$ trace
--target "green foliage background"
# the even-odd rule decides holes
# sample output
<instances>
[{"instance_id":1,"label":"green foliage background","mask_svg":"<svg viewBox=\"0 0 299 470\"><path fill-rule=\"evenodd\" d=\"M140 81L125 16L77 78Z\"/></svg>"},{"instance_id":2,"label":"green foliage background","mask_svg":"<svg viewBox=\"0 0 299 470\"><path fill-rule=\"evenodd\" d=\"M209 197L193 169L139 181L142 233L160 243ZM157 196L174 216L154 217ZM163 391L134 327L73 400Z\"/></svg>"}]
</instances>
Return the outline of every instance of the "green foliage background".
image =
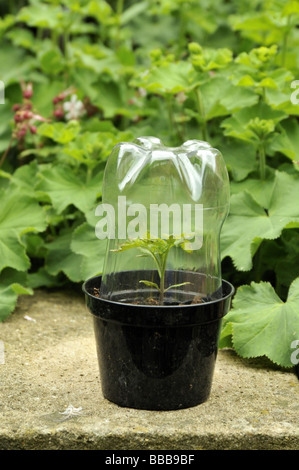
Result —
<instances>
[{"instance_id":1,"label":"green foliage background","mask_svg":"<svg viewBox=\"0 0 299 470\"><path fill-rule=\"evenodd\" d=\"M78 283L101 271L105 247L94 235L94 208L101 199L101 183L106 160L113 146L120 141L129 141L141 135L156 135L167 145L177 145L188 139L205 139L223 152L231 180L231 209L221 236L223 277L233 283L237 289L232 310L225 319L220 345L232 347L244 357L267 355L273 362L291 368L291 344L299 338L299 112L295 82L299 77L299 2L282 0L185 1L181 0L116 1L92 0L11 0L0 7L0 79L5 83L5 104L0 105L0 319L4 320L14 310L19 294L32 294L34 288L64 286L70 283ZM36 130L21 139L16 138L13 105L22 102L21 80L32 83L34 112L47 120L35 122ZM55 117L53 99L71 87L85 106L86 114L75 121Z\"/></svg>"}]
</instances>

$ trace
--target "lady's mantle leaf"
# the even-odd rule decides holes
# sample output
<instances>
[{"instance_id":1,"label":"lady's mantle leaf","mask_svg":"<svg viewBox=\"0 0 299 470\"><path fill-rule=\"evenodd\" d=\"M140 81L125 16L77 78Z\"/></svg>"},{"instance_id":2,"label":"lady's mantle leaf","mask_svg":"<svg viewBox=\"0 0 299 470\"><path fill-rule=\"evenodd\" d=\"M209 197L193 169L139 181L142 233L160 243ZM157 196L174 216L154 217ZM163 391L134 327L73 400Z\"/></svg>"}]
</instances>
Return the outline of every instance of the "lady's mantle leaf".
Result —
<instances>
[{"instance_id":1,"label":"lady's mantle leaf","mask_svg":"<svg viewBox=\"0 0 299 470\"><path fill-rule=\"evenodd\" d=\"M224 135L229 136L249 142L254 142L257 140L256 135L250 125L254 120L258 120L258 122L263 123L269 126L274 125L287 118L287 114L282 111L274 109L264 103L259 102L253 106L239 110L230 117L224 120L221 125L224 129Z\"/></svg>"},{"instance_id":2,"label":"lady's mantle leaf","mask_svg":"<svg viewBox=\"0 0 299 470\"><path fill-rule=\"evenodd\" d=\"M11 267L21 271L28 269L30 262L25 250L25 246L21 242L21 235L33 231L43 231L46 227L46 221L45 214L42 208L35 199L26 195L20 196L18 192L9 188L6 192L2 191L0 195L1 204L0 223L0 271L6 267Z\"/></svg>"},{"instance_id":3,"label":"lady's mantle leaf","mask_svg":"<svg viewBox=\"0 0 299 470\"><path fill-rule=\"evenodd\" d=\"M47 194L50 198L54 207L59 215L61 214L66 207L72 204L76 206L80 211L85 212L97 203L96 202L97 196L101 193L102 179L102 173L96 176L91 180L87 184L81 174L81 178L73 173L70 168L56 167L44 169L40 174L41 180L37 186L37 190Z\"/></svg>"},{"instance_id":4,"label":"lady's mantle leaf","mask_svg":"<svg viewBox=\"0 0 299 470\"><path fill-rule=\"evenodd\" d=\"M72 231L66 231L65 233L61 233L54 241L46 245L48 252L46 257L45 268L48 273L52 276L55 276L62 272L73 282L79 282L83 280L81 274L80 269L80 265L83 257L71 251L70 247L72 236Z\"/></svg>"},{"instance_id":5,"label":"lady's mantle leaf","mask_svg":"<svg viewBox=\"0 0 299 470\"><path fill-rule=\"evenodd\" d=\"M80 267L81 271L81 278L84 280L88 278L102 273L104 258L106 250L106 240L99 240L96 236L94 227L85 222L81 226L77 227L72 236L71 246L71 250L78 255L82 256L82 259Z\"/></svg>"},{"instance_id":6,"label":"lady's mantle leaf","mask_svg":"<svg viewBox=\"0 0 299 470\"><path fill-rule=\"evenodd\" d=\"M14 283L8 286L0 286L0 322L4 321L15 308L17 301L19 295L32 295L33 291L29 288L26 288L21 285L17 283Z\"/></svg>"},{"instance_id":7,"label":"lady's mantle leaf","mask_svg":"<svg viewBox=\"0 0 299 470\"><path fill-rule=\"evenodd\" d=\"M178 63L170 63L164 64L159 67L153 67L140 77L132 81L132 84L136 86L141 86L150 92L164 95L165 94L176 94L183 91L189 91L197 85L197 77L191 64L184 62Z\"/></svg>"},{"instance_id":8,"label":"lady's mantle leaf","mask_svg":"<svg viewBox=\"0 0 299 470\"><path fill-rule=\"evenodd\" d=\"M296 278L290 286L287 302L283 302L277 295L270 283L266 282L256 283L252 282L250 286L248 285L241 286L238 290L233 302L233 308L224 319L224 333L228 324L231 324L232 340L233 345L236 351L240 356L248 358L253 357L266 356L273 362L285 367L292 367L291 356L293 351L291 345L294 341L299 339L299 278ZM226 333L224 338L227 342ZM222 346L220 338L220 348Z\"/></svg>"},{"instance_id":9,"label":"lady's mantle leaf","mask_svg":"<svg viewBox=\"0 0 299 470\"><path fill-rule=\"evenodd\" d=\"M4 321L15 308L17 303L18 295L31 295L34 293L30 287L27 287L27 273L15 271L16 270L9 268L5 268L0 275L0 322Z\"/></svg>"},{"instance_id":10,"label":"lady's mantle leaf","mask_svg":"<svg viewBox=\"0 0 299 470\"><path fill-rule=\"evenodd\" d=\"M292 160L299 160L299 125L297 119L289 119L281 124L282 133L276 135L271 143L271 150L280 152Z\"/></svg>"},{"instance_id":11,"label":"lady's mantle leaf","mask_svg":"<svg viewBox=\"0 0 299 470\"><path fill-rule=\"evenodd\" d=\"M230 213L223 227L221 238L222 254L222 259L226 256L230 256L238 270L243 271L252 269L252 257L263 239L274 239L280 237L282 229L292 223L299 224L299 218L298 196L299 190L299 178L293 175L281 172L277 172L273 186L273 191L267 211L255 201L253 197L247 191L232 195Z\"/></svg>"}]
</instances>

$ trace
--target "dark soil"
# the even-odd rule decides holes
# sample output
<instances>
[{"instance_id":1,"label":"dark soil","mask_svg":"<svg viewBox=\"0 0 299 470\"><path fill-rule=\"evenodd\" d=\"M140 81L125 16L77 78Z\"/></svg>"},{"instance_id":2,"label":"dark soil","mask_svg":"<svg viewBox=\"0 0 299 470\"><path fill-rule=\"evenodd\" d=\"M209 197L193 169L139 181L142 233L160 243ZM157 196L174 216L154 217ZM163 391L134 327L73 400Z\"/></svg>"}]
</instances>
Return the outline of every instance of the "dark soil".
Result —
<instances>
[{"instance_id":1,"label":"dark soil","mask_svg":"<svg viewBox=\"0 0 299 470\"><path fill-rule=\"evenodd\" d=\"M122 302L127 303L129 303L135 305L160 305L160 304L159 300L152 297L148 297L147 299L133 299L135 300L130 299L126 300L127 299L122 299ZM204 299L200 295L196 295L192 300L188 300L184 302L179 303L179 302L171 300L165 300L163 304L165 307L165 305L169 306L174 305L187 305L203 303ZM101 297L100 293L100 289L94 286L92 294L96 297L100 298Z\"/></svg>"}]
</instances>

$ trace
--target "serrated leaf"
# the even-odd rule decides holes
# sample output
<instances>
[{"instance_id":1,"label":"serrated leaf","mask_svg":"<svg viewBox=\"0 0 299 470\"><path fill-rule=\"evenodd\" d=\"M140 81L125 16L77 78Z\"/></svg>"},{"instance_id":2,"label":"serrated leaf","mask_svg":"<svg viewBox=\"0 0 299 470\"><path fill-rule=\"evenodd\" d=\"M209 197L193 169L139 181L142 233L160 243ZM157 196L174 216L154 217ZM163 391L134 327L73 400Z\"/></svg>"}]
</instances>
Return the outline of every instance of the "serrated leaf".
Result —
<instances>
[{"instance_id":1,"label":"serrated leaf","mask_svg":"<svg viewBox=\"0 0 299 470\"><path fill-rule=\"evenodd\" d=\"M232 326L232 322L228 322L228 321L225 323L223 322L220 336L218 344L219 349L226 348L233 348L232 339L232 332L233 334Z\"/></svg>"},{"instance_id":2,"label":"serrated leaf","mask_svg":"<svg viewBox=\"0 0 299 470\"><path fill-rule=\"evenodd\" d=\"M292 367L291 356L292 350L291 343L299 338L299 314L298 310L299 300L299 277L292 282L286 302L284 302L279 298L270 283L266 282L256 283L253 282L249 285L241 286L238 290L233 302L233 308L226 316L224 320L224 331L227 324L231 324L233 345L236 351L240 356L248 358L253 357L266 356L272 361L284 367Z\"/></svg>"},{"instance_id":3,"label":"serrated leaf","mask_svg":"<svg viewBox=\"0 0 299 470\"><path fill-rule=\"evenodd\" d=\"M72 251L77 254L82 256L81 267L80 265L81 275L84 280L88 278L102 273L105 253L106 251L106 240L101 240L96 237L95 228L87 223L82 223L74 232L72 237L71 246Z\"/></svg>"},{"instance_id":4,"label":"serrated leaf","mask_svg":"<svg viewBox=\"0 0 299 470\"><path fill-rule=\"evenodd\" d=\"M29 287L33 289L40 288L50 288L57 287L63 285L63 281L59 281L59 276L53 276L47 272L47 271L43 265L42 267L38 269L38 271L32 273L28 273L27 278L27 283Z\"/></svg>"},{"instance_id":5,"label":"serrated leaf","mask_svg":"<svg viewBox=\"0 0 299 470\"><path fill-rule=\"evenodd\" d=\"M164 95L165 94L176 94L183 91L189 91L195 87L198 83L196 79L196 75L192 66L189 62L183 62L177 63L173 63L163 64L158 67L153 67L137 79L136 77L131 83L135 86L141 86L150 92Z\"/></svg>"},{"instance_id":6,"label":"serrated leaf","mask_svg":"<svg viewBox=\"0 0 299 470\"><path fill-rule=\"evenodd\" d=\"M232 51L227 48L219 48L215 49L211 48L206 48L202 49L200 45L198 48L196 43L192 43L189 45L191 54L191 61L195 69L198 69L202 71L208 71L215 70L223 68L229 64L232 60Z\"/></svg>"},{"instance_id":7,"label":"serrated leaf","mask_svg":"<svg viewBox=\"0 0 299 470\"><path fill-rule=\"evenodd\" d=\"M0 221L0 271L6 267L11 267L21 271L29 268L30 262L26 252L24 244L21 241L21 235L25 233L37 231L43 231L46 227L46 221L45 214L42 208L35 199L25 194L20 196L18 192L8 187L7 190L0 193L1 206Z\"/></svg>"},{"instance_id":8,"label":"serrated leaf","mask_svg":"<svg viewBox=\"0 0 299 470\"><path fill-rule=\"evenodd\" d=\"M282 111L273 109L265 103L260 102L260 103L250 107L242 109L236 112L230 117L224 120L221 125L224 129L224 134L228 136L234 137L242 140L250 142L254 141L256 137L253 132L248 126L251 120L256 120L257 118L264 121L270 122L272 121L276 124L286 118L287 118L287 114Z\"/></svg>"},{"instance_id":9,"label":"serrated leaf","mask_svg":"<svg viewBox=\"0 0 299 470\"><path fill-rule=\"evenodd\" d=\"M247 191L258 204L265 209L268 209L271 201L275 179L271 173L267 178L261 180L257 178L248 178L243 181L237 182L232 181L230 185L231 194L236 194L243 191Z\"/></svg>"},{"instance_id":10,"label":"serrated leaf","mask_svg":"<svg viewBox=\"0 0 299 470\"><path fill-rule=\"evenodd\" d=\"M0 322L4 321L15 308L17 303L18 295L31 295L34 293L30 287L27 287L27 273L15 271L14 269L8 268L1 272L0 279Z\"/></svg>"},{"instance_id":11,"label":"serrated leaf","mask_svg":"<svg viewBox=\"0 0 299 470\"><path fill-rule=\"evenodd\" d=\"M42 51L40 55L39 56L39 61L42 69L45 74L56 75L57 75L63 70L65 66L65 62L62 54L58 48L53 48L48 50Z\"/></svg>"},{"instance_id":12,"label":"serrated leaf","mask_svg":"<svg viewBox=\"0 0 299 470\"><path fill-rule=\"evenodd\" d=\"M33 69L36 65L36 58L26 55L22 49L13 46L6 42L5 47L1 47L0 52L0 63L2 64L1 73L1 79L5 84L6 87L14 82L19 84L20 76L25 80L29 79Z\"/></svg>"},{"instance_id":13,"label":"serrated leaf","mask_svg":"<svg viewBox=\"0 0 299 470\"><path fill-rule=\"evenodd\" d=\"M240 181L246 178L256 167L256 151L255 147L251 144L246 142L240 141L230 140L228 138L221 148L221 151L223 155L225 162L235 181Z\"/></svg>"},{"instance_id":14,"label":"serrated leaf","mask_svg":"<svg viewBox=\"0 0 299 470\"><path fill-rule=\"evenodd\" d=\"M299 125L297 119L289 119L281 123L281 133L276 135L270 145L271 150L275 151L280 152L290 159L299 161Z\"/></svg>"},{"instance_id":15,"label":"serrated leaf","mask_svg":"<svg viewBox=\"0 0 299 470\"><path fill-rule=\"evenodd\" d=\"M299 178L295 176L280 172L276 172L272 195L267 212L254 199L247 191L236 194L231 196L231 206L229 215L224 224L221 235L221 239L222 257L230 256L234 264L238 270L243 271L252 269L252 257L263 239L274 239L279 237L284 227L288 226L291 222L299 223L299 209L297 200L299 191Z\"/></svg>"},{"instance_id":16,"label":"serrated leaf","mask_svg":"<svg viewBox=\"0 0 299 470\"><path fill-rule=\"evenodd\" d=\"M237 88L229 81L223 77L214 77L202 84L199 89L201 93L205 120L209 120L216 117L228 115L230 113L255 104L258 100L258 96L251 90L241 88Z\"/></svg>"},{"instance_id":17,"label":"serrated leaf","mask_svg":"<svg viewBox=\"0 0 299 470\"><path fill-rule=\"evenodd\" d=\"M23 7L19 12L17 16L18 21L24 22L28 25L37 27L54 29L58 27L60 23L60 18L62 14L62 11L60 7L51 6L40 3L36 4L27 7Z\"/></svg>"},{"instance_id":18,"label":"serrated leaf","mask_svg":"<svg viewBox=\"0 0 299 470\"><path fill-rule=\"evenodd\" d=\"M67 231L61 234L54 240L46 245L48 252L45 259L45 269L51 276L55 276L62 272L73 282L79 282L83 280L80 270L80 265L82 261L82 256L77 254L72 251L70 247L72 238L72 231Z\"/></svg>"},{"instance_id":19,"label":"serrated leaf","mask_svg":"<svg viewBox=\"0 0 299 470\"><path fill-rule=\"evenodd\" d=\"M96 205L97 197L101 194L102 178L102 172L86 183L86 175L77 176L70 167L56 167L50 167L41 171L40 176L41 179L37 186L37 190L47 194L50 198L58 214L61 214L66 207L72 204L84 213Z\"/></svg>"},{"instance_id":20,"label":"serrated leaf","mask_svg":"<svg viewBox=\"0 0 299 470\"><path fill-rule=\"evenodd\" d=\"M11 178L11 188L15 191L21 192L23 195L27 195L31 197L35 197L35 184L32 183L36 181L37 170L38 172L38 166L36 161L33 161L25 165L23 165L16 169Z\"/></svg>"},{"instance_id":21,"label":"serrated leaf","mask_svg":"<svg viewBox=\"0 0 299 470\"><path fill-rule=\"evenodd\" d=\"M10 314L15 309L19 293L20 294L31 294L28 289L26 289L21 286L17 284L13 284L15 285L4 287L0 286L0 322L4 321Z\"/></svg>"},{"instance_id":22,"label":"serrated leaf","mask_svg":"<svg viewBox=\"0 0 299 470\"><path fill-rule=\"evenodd\" d=\"M122 13L121 18L120 20L122 25L129 23L132 20L141 13L148 9L149 6L148 1L142 1L134 4L129 7Z\"/></svg>"},{"instance_id":23,"label":"serrated leaf","mask_svg":"<svg viewBox=\"0 0 299 470\"><path fill-rule=\"evenodd\" d=\"M277 84L271 77L267 77L263 79L258 83L258 86L266 88L270 88L277 89Z\"/></svg>"},{"instance_id":24,"label":"serrated leaf","mask_svg":"<svg viewBox=\"0 0 299 470\"><path fill-rule=\"evenodd\" d=\"M67 124L59 122L52 124L48 123L44 123L39 126L38 130L38 134L42 136L47 137L58 143L62 144L66 144L70 142L75 139L78 134L80 130L80 124L76 121L71 121Z\"/></svg>"}]
</instances>

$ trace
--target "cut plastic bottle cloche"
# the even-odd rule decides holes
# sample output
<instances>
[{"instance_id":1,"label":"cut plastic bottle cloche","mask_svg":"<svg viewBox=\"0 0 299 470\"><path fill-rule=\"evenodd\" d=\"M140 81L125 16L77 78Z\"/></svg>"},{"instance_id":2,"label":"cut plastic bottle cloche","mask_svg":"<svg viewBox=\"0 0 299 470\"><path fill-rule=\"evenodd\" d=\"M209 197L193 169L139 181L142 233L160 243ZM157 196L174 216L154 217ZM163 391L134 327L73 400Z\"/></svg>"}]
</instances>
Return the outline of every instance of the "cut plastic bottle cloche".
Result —
<instances>
[{"instance_id":1,"label":"cut plastic bottle cloche","mask_svg":"<svg viewBox=\"0 0 299 470\"><path fill-rule=\"evenodd\" d=\"M167 147L157 137L140 137L132 143L120 143L114 147L106 165L102 191L102 203L97 209L98 221L96 229L97 238L108 239L100 292L102 298L126 303L164 305L182 305L213 300L222 297L221 257L220 252L220 233L229 208L229 179L222 153L206 142L190 139L178 147Z\"/></svg>"}]
</instances>

